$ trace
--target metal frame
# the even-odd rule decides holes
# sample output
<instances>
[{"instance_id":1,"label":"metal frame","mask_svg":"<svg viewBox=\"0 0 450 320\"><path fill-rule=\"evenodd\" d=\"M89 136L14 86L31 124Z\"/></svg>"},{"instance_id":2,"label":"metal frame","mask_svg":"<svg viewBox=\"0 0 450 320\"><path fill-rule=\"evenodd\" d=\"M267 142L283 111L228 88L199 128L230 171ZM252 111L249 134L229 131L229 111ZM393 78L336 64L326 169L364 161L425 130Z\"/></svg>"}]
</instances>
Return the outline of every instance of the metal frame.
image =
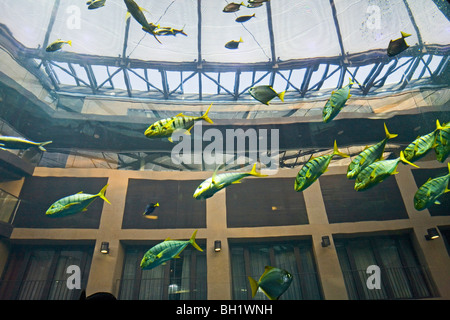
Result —
<instances>
[{"instance_id":1,"label":"metal frame","mask_svg":"<svg viewBox=\"0 0 450 320\"><path fill-rule=\"evenodd\" d=\"M353 87L353 95L366 95L377 94L382 86L387 91L402 90L409 86L421 85L436 86L442 85L438 78L448 67L450 46L424 45L421 36L406 0L404 3L419 39L419 45L410 49L396 57L389 58L383 50L373 50L357 54L346 54L339 26L334 0L329 0L341 51L340 56L332 58L301 59L282 61L276 58L276 45L273 33L271 3L266 2L271 53L269 62L244 64L228 63L213 63L203 60L201 51L202 35L202 0L197 0L198 28L198 56L196 61L180 63L136 60L126 57L130 22L126 22L122 55L118 57L103 57L63 52L48 54L45 50L61 1L57 0L54 4L43 46L37 49L26 48L9 33L8 29L0 24L0 42L15 58L38 78L46 89L57 94L108 96L164 100L186 100L191 101L214 100L225 101L252 100L248 93L248 89L268 79L268 84L281 83L287 91L285 97L286 101L313 97L343 86L349 75L358 84ZM387 78L401 68L406 66L406 70L398 83L385 85ZM93 66L105 67L109 77L99 84ZM190 94L185 92L185 84L189 81L194 81L197 76L197 92ZM322 89L324 82L338 72L339 77L333 88ZM60 71L70 76L76 85L63 84L57 76ZM223 72L234 73L234 83L226 84L220 79ZM134 89L131 77L136 77L146 86L146 90ZM442 57L440 64L434 71L428 67L434 57ZM357 74L360 67L373 66L369 73L359 78ZM121 75L125 84L125 89L118 89L113 82ZM86 72L86 80L77 73L73 65L78 65ZM153 80L148 77L149 71L159 72L161 78ZM208 82L214 87L216 94L204 92ZM244 75L251 75L252 80L244 84ZM303 77L292 77L295 72L304 73ZM175 78L179 78L179 82L170 86L169 79L173 82ZM419 78L413 79L414 72L419 72ZM320 79L312 84L312 77ZM407 58L407 62L402 63L401 58ZM63 67L60 63L65 63L69 67ZM112 67L118 68L110 73ZM144 75L139 74L138 70L143 71ZM319 74L323 66L325 71ZM170 77L174 73L180 76ZM160 86L154 81L161 81ZM111 88L105 87L108 82Z\"/></svg>"}]
</instances>

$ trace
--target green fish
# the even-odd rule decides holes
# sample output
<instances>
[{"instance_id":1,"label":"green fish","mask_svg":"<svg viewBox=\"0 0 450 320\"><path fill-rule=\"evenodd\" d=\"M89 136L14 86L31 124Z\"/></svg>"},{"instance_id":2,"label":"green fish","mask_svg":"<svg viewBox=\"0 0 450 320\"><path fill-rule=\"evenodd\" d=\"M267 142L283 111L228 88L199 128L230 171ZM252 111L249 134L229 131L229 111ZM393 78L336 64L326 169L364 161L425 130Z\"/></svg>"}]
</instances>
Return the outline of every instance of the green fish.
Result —
<instances>
[{"instance_id":1,"label":"green fish","mask_svg":"<svg viewBox=\"0 0 450 320\"><path fill-rule=\"evenodd\" d=\"M426 208L430 207L434 204L441 204L437 199L445 193L450 192L450 189L448 188L448 184L450 180L450 163L448 163L449 174L432 179L431 178L418 189L414 196L414 206L416 210L423 210Z\"/></svg>"},{"instance_id":2,"label":"green fish","mask_svg":"<svg viewBox=\"0 0 450 320\"><path fill-rule=\"evenodd\" d=\"M243 2L239 3L235 3L231 2L233 3L229 3L223 8L223 12L229 13L231 12L235 12L239 10L240 8L240 6L245 6L245 4Z\"/></svg>"},{"instance_id":3,"label":"green fish","mask_svg":"<svg viewBox=\"0 0 450 320\"><path fill-rule=\"evenodd\" d=\"M52 141L42 142L36 142L22 138L18 137L4 136L0 136L0 149L27 149L31 147L36 147L40 149L41 151L45 151L47 150L43 147L46 145L52 143Z\"/></svg>"},{"instance_id":4,"label":"green fish","mask_svg":"<svg viewBox=\"0 0 450 320\"><path fill-rule=\"evenodd\" d=\"M295 182L294 189L298 192L302 191L306 189L316 181L327 169L334 155L338 155L342 157L349 157L349 155L343 153L338 150L336 140L334 142L334 149L332 153L328 155L324 155L316 157L311 156L307 163L301 168L296 177Z\"/></svg>"},{"instance_id":5,"label":"green fish","mask_svg":"<svg viewBox=\"0 0 450 320\"><path fill-rule=\"evenodd\" d=\"M88 9L91 10L99 8L104 6L106 1L107 0L89 0L91 1L87 1Z\"/></svg>"},{"instance_id":6,"label":"green fish","mask_svg":"<svg viewBox=\"0 0 450 320\"><path fill-rule=\"evenodd\" d=\"M443 163L446 160L450 153L450 123L447 123L442 126L442 128L436 135L435 147L434 149L436 154L436 158L439 162Z\"/></svg>"},{"instance_id":7,"label":"green fish","mask_svg":"<svg viewBox=\"0 0 450 320\"><path fill-rule=\"evenodd\" d=\"M324 123L328 123L337 116L344 106L347 101L351 96L350 91L352 85L354 84L350 77L349 84L342 88L336 91L332 91L331 97L326 103L323 109L322 115Z\"/></svg>"},{"instance_id":8,"label":"green fish","mask_svg":"<svg viewBox=\"0 0 450 320\"><path fill-rule=\"evenodd\" d=\"M375 162L371 164L361 171L358 175L356 179L354 189L357 191L361 191L366 190L380 183L390 176L398 173L396 170L398 165L400 161L411 165L419 169L419 167L408 161L405 157L402 150L399 158L390 160L383 160Z\"/></svg>"},{"instance_id":9,"label":"green fish","mask_svg":"<svg viewBox=\"0 0 450 320\"><path fill-rule=\"evenodd\" d=\"M193 197L198 200L206 199L212 197L215 193L228 186L232 184L236 184L241 182L240 180L246 177L250 176L263 177L267 176L256 172L256 162L253 166L251 171L243 173L238 172L234 172L218 174L217 173L219 166L215 171L212 176L212 177L207 179L200 184L195 191Z\"/></svg>"},{"instance_id":10,"label":"green fish","mask_svg":"<svg viewBox=\"0 0 450 320\"><path fill-rule=\"evenodd\" d=\"M425 156L431 149L435 147L436 135L437 131L442 129L441 124L440 126L439 120L436 120L436 129L432 132L422 136L420 136L412 142L405 148L404 153L406 160L413 162Z\"/></svg>"},{"instance_id":11,"label":"green fish","mask_svg":"<svg viewBox=\"0 0 450 320\"><path fill-rule=\"evenodd\" d=\"M72 42L71 40L65 41L58 39L46 47L46 51L49 52L54 52L60 50L64 44L68 44L68 45L72 46Z\"/></svg>"},{"instance_id":12,"label":"green fish","mask_svg":"<svg viewBox=\"0 0 450 320\"><path fill-rule=\"evenodd\" d=\"M281 101L285 101L284 100L285 91L278 93L270 86L268 85L263 85L261 86L256 86L249 89L249 92L252 97L260 102L264 104L269 105L269 102L274 98L278 96L278 97Z\"/></svg>"},{"instance_id":13,"label":"green fish","mask_svg":"<svg viewBox=\"0 0 450 320\"><path fill-rule=\"evenodd\" d=\"M228 49L237 49L239 45L239 43L243 42L242 36L239 40L239 41L232 40L226 43L225 46Z\"/></svg>"},{"instance_id":14,"label":"green fish","mask_svg":"<svg viewBox=\"0 0 450 320\"><path fill-rule=\"evenodd\" d=\"M384 125L386 136L386 138L374 145L363 150L359 155L354 158L348 167L347 172L347 178L352 179L356 178L359 173L365 168L376 161L381 160L386 144L389 139L395 138L398 134L390 134L385 124Z\"/></svg>"},{"instance_id":15,"label":"green fish","mask_svg":"<svg viewBox=\"0 0 450 320\"><path fill-rule=\"evenodd\" d=\"M138 6L137 3L133 0L124 0L125 4L127 8L126 20L130 19L130 15L142 26L142 30L149 33L153 35L156 40L160 43L161 43L157 38L155 34L154 35L154 30L158 28L158 26L148 22L144 14L144 10L145 11L149 12L145 9Z\"/></svg>"},{"instance_id":16,"label":"green fish","mask_svg":"<svg viewBox=\"0 0 450 320\"><path fill-rule=\"evenodd\" d=\"M65 197L53 203L50 207L46 212L46 216L53 217L62 217L73 214L78 213L82 211L87 211L87 207L98 197L102 198L105 201L110 204L109 200L105 196L105 192L108 185L105 185L98 194L87 194L82 192L82 191L76 194Z\"/></svg>"},{"instance_id":17,"label":"green fish","mask_svg":"<svg viewBox=\"0 0 450 320\"><path fill-rule=\"evenodd\" d=\"M252 297L254 297L258 290L260 288L263 293L271 300L278 300L281 295L288 289L292 281L293 277L288 271L270 266L266 266L265 271L257 282L252 277L248 276L252 292Z\"/></svg>"},{"instance_id":18,"label":"green fish","mask_svg":"<svg viewBox=\"0 0 450 320\"><path fill-rule=\"evenodd\" d=\"M185 241L166 239L165 241L158 244L154 246L145 253L141 261L140 265L141 269L146 270L152 269L160 265L173 258L179 258L179 254L190 244L199 251L203 252L203 250L199 247L195 241L197 231L196 229L189 240Z\"/></svg>"},{"instance_id":19,"label":"green fish","mask_svg":"<svg viewBox=\"0 0 450 320\"><path fill-rule=\"evenodd\" d=\"M252 15L241 16L235 19L236 22L241 23L245 22L249 20L254 17L255 17L255 13Z\"/></svg>"},{"instance_id":20,"label":"green fish","mask_svg":"<svg viewBox=\"0 0 450 320\"><path fill-rule=\"evenodd\" d=\"M148 127L144 133L147 138L155 138L168 137L169 141L173 142L171 135L178 130L184 130L186 134L190 135L190 131L193 127L196 121L204 120L209 123L213 124L213 121L208 117L208 113L213 104L211 104L203 116L197 117L190 116L186 116L181 113L173 117L160 120L154 123Z\"/></svg>"},{"instance_id":21,"label":"green fish","mask_svg":"<svg viewBox=\"0 0 450 320\"><path fill-rule=\"evenodd\" d=\"M158 28L153 31L154 34L160 36L172 35L175 36L180 33L180 34L184 34L182 35L187 36L187 34L182 30L184 29L175 29L171 27L160 27L162 28Z\"/></svg>"},{"instance_id":22,"label":"green fish","mask_svg":"<svg viewBox=\"0 0 450 320\"><path fill-rule=\"evenodd\" d=\"M400 32L402 37L395 40L390 40L390 42L387 49L387 53L389 57L395 56L404 51L410 46L406 43L405 38L411 36L411 34L408 34L404 32Z\"/></svg>"}]
</instances>

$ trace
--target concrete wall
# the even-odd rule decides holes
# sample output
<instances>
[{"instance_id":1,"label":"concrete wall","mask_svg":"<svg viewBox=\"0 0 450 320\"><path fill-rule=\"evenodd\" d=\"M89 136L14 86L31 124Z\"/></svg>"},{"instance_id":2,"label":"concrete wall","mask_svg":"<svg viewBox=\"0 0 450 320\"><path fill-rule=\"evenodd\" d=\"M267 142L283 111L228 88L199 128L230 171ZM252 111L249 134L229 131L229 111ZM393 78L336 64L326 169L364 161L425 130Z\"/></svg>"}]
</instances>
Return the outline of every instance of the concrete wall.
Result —
<instances>
[{"instance_id":1,"label":"concrete wall","mask_svg":"<svg viewBox=\"0 0 450 320\"><path fill-rule=\"evenodd\" d=\"M427 266L435 283L439 295L438 299L450 299L450 259L442 238L432 241L426 241L424 237L428 228L444 226L450 226L450 216L431 216L427 210L417 212L412 205L412 197L417 189L410 167L404 165L397 168L401 173L395 176L410 219L382 221L367 221L329 224L320 188L319 180L303 192L310 224L273 227L227 228L226 211L226 188L206 201L207 218L206 228L199 229L196 239L206 239L208 299L231 300L231 275L228 242L229 238L258 238L287 236L298 237L307 235L312 237L314 255L325 299L348 299L343 278L333 240L333 235L349 234L354 235L393 232L407 229L413 232L414 243L422 264ZM192 229L121 229L128 179L133 178L165 180L170 179L186 180L205 179L211 176L212 172L171 172L125 171L105 169L70 169L36 168L34 176L108 177L107 197L113 205L104 205L99 229L45 229L15 228L11 236L11 241L37 239L44 239L50 243L55 240L96 240L95 248L87 288L87 295L100 291L106 291L118 294L118 280L121 276L124 256L124 249L120 242L124 240L162 240L169 236L174 239L188 239L192 233ZM299 169L282 169L276 174L263 179L289 177L294 179ZM327 174L345 174L347 165L336 165L332 163ZM423 161L418 163L421 168L442 167L435 161ZM102 241L109 241L110 253L106 255L99 253L100 247ZM326 235L331 237L331 246L325 248L321 247L321 238ZM217 253L213 249L215 240L222 240L222 251ZM6 245L1 244L0 255L7 253Z\"/></svg>"}]
</instances>

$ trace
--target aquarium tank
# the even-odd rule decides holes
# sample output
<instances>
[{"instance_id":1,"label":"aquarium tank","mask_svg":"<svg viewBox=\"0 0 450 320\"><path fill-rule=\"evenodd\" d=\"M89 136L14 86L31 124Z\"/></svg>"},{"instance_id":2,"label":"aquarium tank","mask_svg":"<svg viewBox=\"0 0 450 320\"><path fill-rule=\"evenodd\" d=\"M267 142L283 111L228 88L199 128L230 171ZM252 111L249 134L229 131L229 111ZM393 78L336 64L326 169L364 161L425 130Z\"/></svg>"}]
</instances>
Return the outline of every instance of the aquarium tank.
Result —
<instances>
[{"instance_id":1,"label":"aquarium tank","mask_svg":"<svg viewBox=\"0 0 450 320\"><path fill-rule=\"evenodd\" d=\"M219 0L17 0L0 2L0 300L175 300L168 314L198 315L277 312L268 300L357 300L450 299L450 161L450 3L443 0L258 0L235 1ZM243 300L248 308L223 309L191 308L180 300Z\"/></svg>"}]
</instances>

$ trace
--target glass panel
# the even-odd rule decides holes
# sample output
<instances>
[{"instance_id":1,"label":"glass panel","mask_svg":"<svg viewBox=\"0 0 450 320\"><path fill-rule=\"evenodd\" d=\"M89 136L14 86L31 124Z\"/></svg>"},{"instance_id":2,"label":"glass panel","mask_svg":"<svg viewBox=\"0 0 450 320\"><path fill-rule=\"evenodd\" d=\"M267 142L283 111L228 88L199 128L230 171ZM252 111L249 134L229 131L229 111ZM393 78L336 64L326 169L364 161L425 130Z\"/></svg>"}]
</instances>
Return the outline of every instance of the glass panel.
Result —
<instances>
[{"instance_id":1,"label":"glass panel","mask_svg":"<svg viewBox=\"0 0 450 320\"><path fill-rule=\"evenodd\" d=\"M28 264L26 275L24 276L20 290L18 296L18 300L35 300L43 299L47 298L43 296L45 286L47 282L51 265L52 260L55 253L55 250L34 250L31 254L30 260Z\"/></svg>"},{"instance_id":2,"label":"glass panel","mask_svg":"<svg viewBox=\"0 0 450 320\"><path fill-rule=\"evenodd\" d=\"M60 253L50 290L48 300L67 300L79 297L80 290L68 289L67 284L67 279L69 275L67 272L67 268L72 265L80 267L80 272L85 268L81 264L81 260L83 255L83 251L69 251L65 250ZM85 284L80 283L81 289L85 288Z\"/></svg>"},{"instance_id":3,"label":"glass panel","mask_svg":"<svg viewBox=\"0 0 450 320\"><path fill-rule=\"evenodd\" d=\"M206 255L194 253L191 249L187 248L183 251L179 258L170 260L164 264L149 270L140 270L140 262L144 253L149 248L145 247L145 249L137 248L127 248L125 257L123 274L120 283L120 290L119 299L124 300L136 299L143 300L198 300L207 298L206 287ZM195 264L195 272L192 271Z\"/></svg>"},{"instance_id":4,"label":"glass panel","mask_svg":"<svg viewBox=\"0 0 450 320\"><path fill-rule=\"evenodd\" d=\"M12 215L13 215L19 200L15 197L1 190L0 191L0 221L3 222L9 223L11 221Z\"/></svg>"}]
</instances>

